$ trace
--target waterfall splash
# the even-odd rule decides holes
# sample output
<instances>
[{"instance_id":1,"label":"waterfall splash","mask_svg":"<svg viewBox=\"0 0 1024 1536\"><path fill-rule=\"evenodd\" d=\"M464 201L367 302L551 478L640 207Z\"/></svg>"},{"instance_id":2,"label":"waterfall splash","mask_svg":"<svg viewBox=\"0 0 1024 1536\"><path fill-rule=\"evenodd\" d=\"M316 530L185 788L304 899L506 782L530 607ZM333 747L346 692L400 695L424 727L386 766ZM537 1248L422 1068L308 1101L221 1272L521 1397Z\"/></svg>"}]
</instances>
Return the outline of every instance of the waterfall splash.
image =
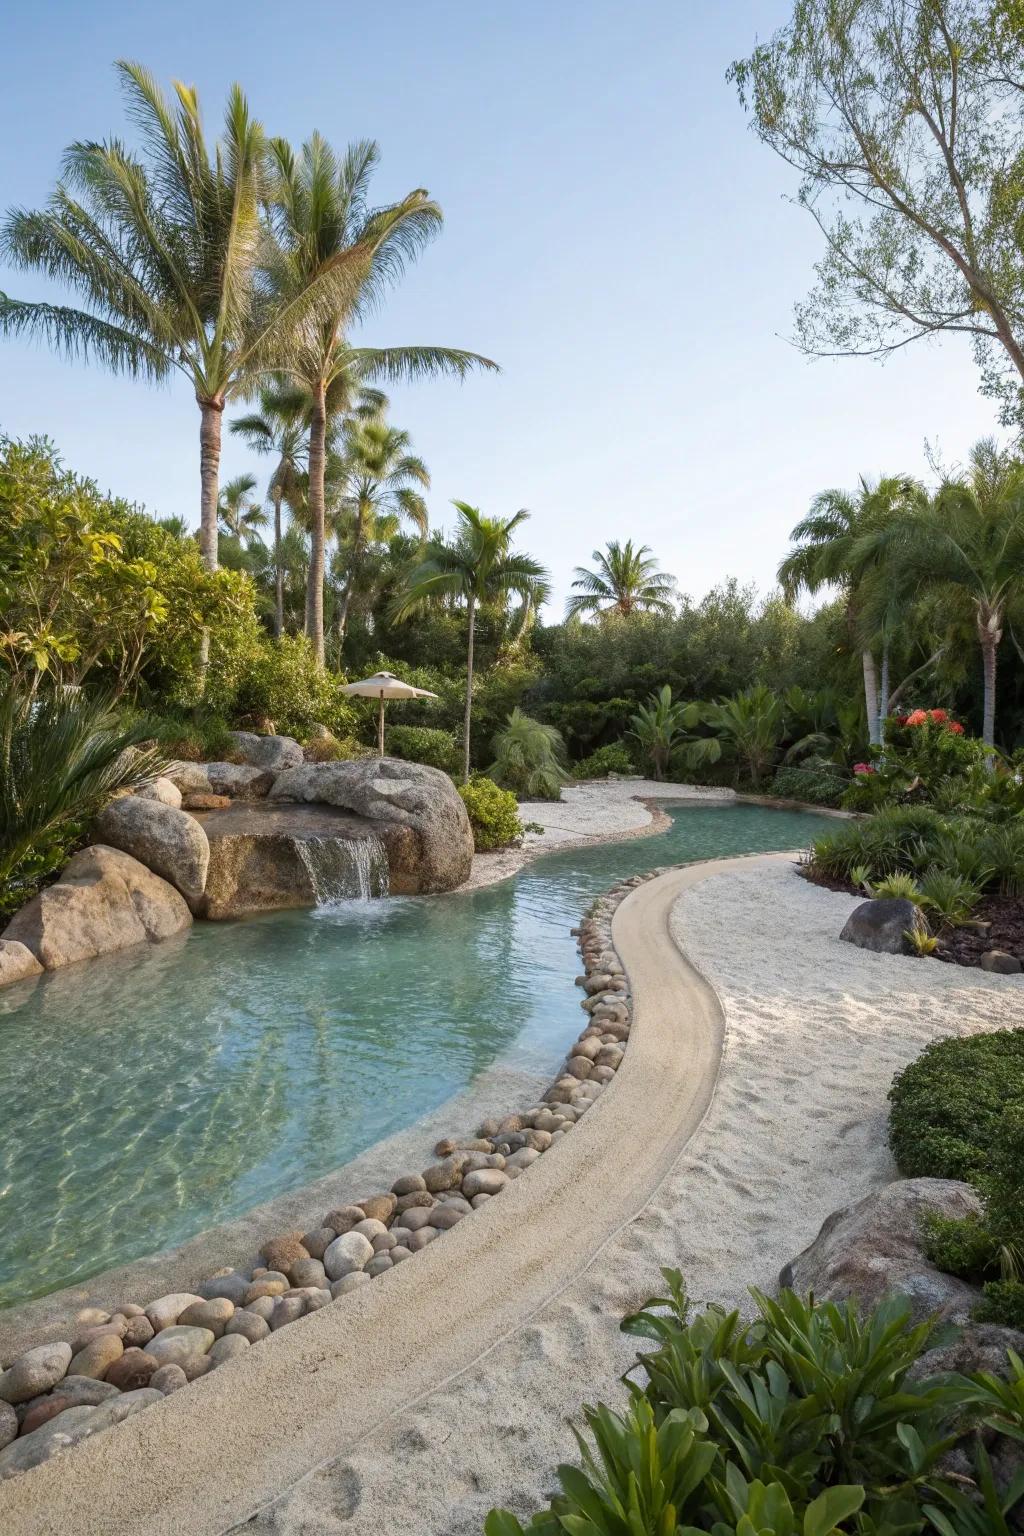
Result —
<instances>
[{"instance_id":1,"label":"waterfall splash","mask_svg":"<svg viewBox=\"0 0 1024 1536\"><path fill-rule=\"evenodd\" d=\"M382 841L374 836L356 838L304 838L295 840L296 850L309 876L318 908L330 907L342 901L365 901L387 895L389 890L389 869L386 850Z\"/></svg>"}]
</instances>

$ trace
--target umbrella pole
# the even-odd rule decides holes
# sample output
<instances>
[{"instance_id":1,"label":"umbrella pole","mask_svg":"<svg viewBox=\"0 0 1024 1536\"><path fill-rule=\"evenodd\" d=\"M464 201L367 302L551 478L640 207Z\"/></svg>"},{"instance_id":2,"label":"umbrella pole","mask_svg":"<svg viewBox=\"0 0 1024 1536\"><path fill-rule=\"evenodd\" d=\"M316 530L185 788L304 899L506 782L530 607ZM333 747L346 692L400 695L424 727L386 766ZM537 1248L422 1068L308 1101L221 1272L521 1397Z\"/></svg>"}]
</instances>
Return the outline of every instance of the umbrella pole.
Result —
<instances>
[{"instance_id":1,"label":"umbrella pole","mask_svg":"<svg viewBox=\"0 0 1024 1536\"><path fill-rule=\"evenodd\" d=\"M384 696L381 692L379 704L378 737L379 757L384 757L384 728L385 706Z\"/></svg>"}]
</instances>

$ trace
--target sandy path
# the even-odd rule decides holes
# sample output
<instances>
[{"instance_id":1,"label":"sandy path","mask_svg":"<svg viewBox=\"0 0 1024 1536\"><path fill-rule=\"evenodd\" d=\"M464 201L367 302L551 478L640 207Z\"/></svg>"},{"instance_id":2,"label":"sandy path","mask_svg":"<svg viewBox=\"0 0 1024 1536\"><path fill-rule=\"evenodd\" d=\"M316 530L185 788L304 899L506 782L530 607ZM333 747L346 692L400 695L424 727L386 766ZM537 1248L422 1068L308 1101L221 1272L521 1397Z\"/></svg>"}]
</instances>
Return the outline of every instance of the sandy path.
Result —
<instances>
[{"instance_id":1,"label":"sandy path","mask_svg":"<svg viewBox=\"0 0 1024 1536\"><path fill-rule=\"evenodd\" d=\"M1019 1022L1022 982L917 960L871 955L839 943L836 936L855 899L811 887L779 865L711 878L679 899L673 918L675 938L714 983L726 1009L727 1033L720 1083L707 1118L646 1208L598 1254L588 1270L527 1324L470 1369L370 1436L352 1453L300 1481L245 1528L265 1536L372 1536L398 1516L406 1536L475 1536L495 1502L528 1514L551 1492L553 1464L574 1454L568 1426L584 1400L617 1398L616 1377L632 1359L632 1344L616 1330L620 1315L658 1287L661 1263L682 1267L694 1297L743 1304L749 1283L771 1288L781 1264L811 1240L827 1213L894 1176L885 1141L885 1098L893 1073L938 1035L981 1031Z\"/></svg>"}]
</instances>

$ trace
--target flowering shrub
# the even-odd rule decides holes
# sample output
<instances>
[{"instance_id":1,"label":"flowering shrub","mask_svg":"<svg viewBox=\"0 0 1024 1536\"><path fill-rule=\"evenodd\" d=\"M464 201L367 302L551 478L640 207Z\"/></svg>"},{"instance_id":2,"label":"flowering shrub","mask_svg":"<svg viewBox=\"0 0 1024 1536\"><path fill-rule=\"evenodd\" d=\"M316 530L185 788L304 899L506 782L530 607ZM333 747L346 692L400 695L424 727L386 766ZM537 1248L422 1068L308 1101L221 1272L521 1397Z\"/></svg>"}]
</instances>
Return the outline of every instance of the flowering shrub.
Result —
<instances>
[{"instance_id":1,"label":"flowering shrub","mask_svg":"<svg viewBox=\"0 0 1024 1536\"><path fill-rule=\"evenodd\" d=\"M859 776L875 774L876 770L872 764L862 762L853 765L853 773Z\"/></svg>"},{"instance_id":2,"label":"flowering shrub","mask_svg":"<svg viewBox=\"0 0 1024 1536\"><path fill-rule=\"evenodd\" d=\"M891 803L930 803L940 794L969 777L983 763L985 752L980 740L967 736L962 725L951 719L944 709L918 709L905 716L893 716L886 722L884 746L871 748L871 760L853 765L854 781L842 802L849 809L867 810Z\"/></svg>"}]
</instances>

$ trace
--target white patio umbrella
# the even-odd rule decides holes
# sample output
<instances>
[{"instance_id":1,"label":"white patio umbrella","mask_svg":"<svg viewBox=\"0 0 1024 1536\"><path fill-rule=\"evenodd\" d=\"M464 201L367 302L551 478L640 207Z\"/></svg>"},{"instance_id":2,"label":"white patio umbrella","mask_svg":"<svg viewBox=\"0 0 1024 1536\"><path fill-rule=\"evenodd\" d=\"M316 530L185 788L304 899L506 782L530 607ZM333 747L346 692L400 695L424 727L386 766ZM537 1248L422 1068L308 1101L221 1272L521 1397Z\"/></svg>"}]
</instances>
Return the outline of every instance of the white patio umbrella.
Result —
<instances>
[{"instance_id":1,"label":"white patio umbrella","mask_svg":"<svg viewBox=\"0 0 1024 1536\"><path fill-rule=\"evenodd\" d=\"M341 691L350 696L377 698L379 702L378 727L378 740L379 756L384 756L384 725L386 701L392 699L403 700L421 698L437 699L438 695L427 690L417 688L403 681L388 671L382 671L370 677L344 686Z\"/></svg>"}]
</instances>

